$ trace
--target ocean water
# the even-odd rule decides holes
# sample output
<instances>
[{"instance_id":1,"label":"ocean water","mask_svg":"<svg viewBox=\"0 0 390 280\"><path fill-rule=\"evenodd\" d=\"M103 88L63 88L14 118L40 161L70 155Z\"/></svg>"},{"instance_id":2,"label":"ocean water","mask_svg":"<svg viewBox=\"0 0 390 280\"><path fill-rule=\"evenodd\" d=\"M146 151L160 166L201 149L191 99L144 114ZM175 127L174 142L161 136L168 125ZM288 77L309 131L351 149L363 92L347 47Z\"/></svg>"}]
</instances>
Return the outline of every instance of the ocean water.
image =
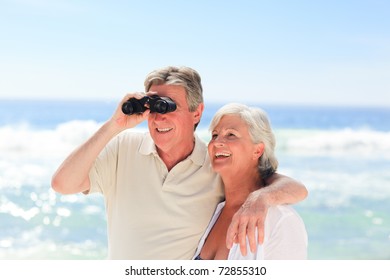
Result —
<instances>
[{"instance_id":1,"label":"ocean water","mask_svg":"<svg viewBox=\"0 0 390 280\"><path fill-rule=\"evenodd\" d=\"M309 198L294 206L304 220L309 236L309 259L390 259L390 108L352 108L332 107L272 106L257 104L268 112L277 140L277 155L280 163L279 172L302 181L309 189ZM106 259L107 243L105 210L102 197L98 195L87 196L77 195L60 196L49 189L52 174L68 153L94 133L103 122L110 117L117 104L113 102L96 101L0 100L0 259ZM206 110L197 132L206 142L209 138L208 125L213 114L222 104L206 104ZM146 130L146 125L142 125L136 130Z\"/></svg>"}]
</instances>

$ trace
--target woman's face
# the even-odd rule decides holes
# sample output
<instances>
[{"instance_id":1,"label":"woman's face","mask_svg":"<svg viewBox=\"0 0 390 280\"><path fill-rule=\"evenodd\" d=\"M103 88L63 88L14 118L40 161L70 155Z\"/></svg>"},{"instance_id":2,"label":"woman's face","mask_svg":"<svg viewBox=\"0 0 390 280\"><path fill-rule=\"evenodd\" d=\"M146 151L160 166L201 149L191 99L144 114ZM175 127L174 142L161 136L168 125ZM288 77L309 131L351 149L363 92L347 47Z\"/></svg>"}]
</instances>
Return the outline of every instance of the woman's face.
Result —
<instances>
[{"instance_id":1,"label":"woman's face","mask_svg":"<svg viewBox=\"0 0 390 280\"><path fill-rule=\"evenodd\" d=\"M239 116L233 115L224 115L221 119L212 132L212 138L208 146L209 155L212 165L214 171L222 175L226 175L233 174L237 172L245 172L245 170L253 170L253 168L257 168L259 158L262 154L264 145L262 143L258 144L253 144L247 125Z\"/></svg>"}]
</instances>

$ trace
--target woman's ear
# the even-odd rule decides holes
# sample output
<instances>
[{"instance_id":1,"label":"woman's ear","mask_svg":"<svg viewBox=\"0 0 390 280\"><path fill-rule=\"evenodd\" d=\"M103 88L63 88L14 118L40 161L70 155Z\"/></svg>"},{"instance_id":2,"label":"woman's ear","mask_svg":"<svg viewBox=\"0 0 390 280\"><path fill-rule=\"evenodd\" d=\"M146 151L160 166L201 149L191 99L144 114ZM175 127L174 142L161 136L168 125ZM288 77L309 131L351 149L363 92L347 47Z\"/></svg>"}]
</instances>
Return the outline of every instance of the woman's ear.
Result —
<instances>
[{"instance_id":1,"label":"woman's ear","mask_svg":"<svg viewBox=\"0 0 390 280\"><path fill-rule=\"evenodd\" d=\"M253 155L254 159L259 159L262 155L264 152L264 143L258 143L260 144L256 144L255 147L254 153Z\"/></svg>"}]
</instances>

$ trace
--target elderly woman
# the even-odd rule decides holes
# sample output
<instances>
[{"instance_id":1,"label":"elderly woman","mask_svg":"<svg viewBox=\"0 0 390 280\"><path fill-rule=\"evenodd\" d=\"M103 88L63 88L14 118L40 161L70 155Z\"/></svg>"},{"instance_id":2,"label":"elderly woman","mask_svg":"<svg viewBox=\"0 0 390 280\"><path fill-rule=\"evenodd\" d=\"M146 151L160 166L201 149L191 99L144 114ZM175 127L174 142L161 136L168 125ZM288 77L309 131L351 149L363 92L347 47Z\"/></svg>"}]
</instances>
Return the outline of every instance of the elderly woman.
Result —
<instances>
[{"instance_id":1,"label":"elderly woman","mask_svg":"<svg viewBox=\"0 0 390 280\"><path fill-rule=\"evenodd\" d=\"M307 259L307 235L303 221L295 211L289 206L274 206L269 208L265 222L264 243L257 245L255 252L251 252L248 245L247 254L243 255L240 250L239 244L234 244L232 248L228 249L225 242L227 230L234 214L243 204L250 193L257 189L265 187L265 180L277 170L278 162L274 153L275 139L266 114L261 109L253 108L240 104L228 104L220 109L213 118L210 127L212 137L208 147L209 154L214 171L220 174L224 184L225 196L225 201L219 204L213 217L200 242L194 258L199 259L233 259L237 260L245 259L249 260L260 259L268 260L273 259Z\"/></svg>"}]
</instances>

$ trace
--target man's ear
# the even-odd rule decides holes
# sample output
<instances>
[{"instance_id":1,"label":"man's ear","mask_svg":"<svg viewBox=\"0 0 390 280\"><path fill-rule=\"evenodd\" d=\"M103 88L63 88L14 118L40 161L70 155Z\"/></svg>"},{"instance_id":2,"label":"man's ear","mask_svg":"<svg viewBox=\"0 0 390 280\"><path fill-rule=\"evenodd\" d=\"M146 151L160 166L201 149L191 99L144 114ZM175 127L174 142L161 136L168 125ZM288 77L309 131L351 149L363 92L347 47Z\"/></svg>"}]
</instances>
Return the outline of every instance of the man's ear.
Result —
<instances>
[{"instance_id":1,"label":"man's ear","mask_svg":"<svg viewBox=\"0 0 390 280\"><path fill-rule=\"evenodd\" d=\"M262 155L264 152L264 143L258 143L260 144L256 144L254 153L253 155L254 159L259 159Z\"/></svg>"},{"instance_id":2,"label":"man's ear","mask_svg":"<svg viewBox=\"0 0 390 280\"><path fill-rule=\"evenodd\" d=\"M195 124L199 123L204 109L204 103L200 103L195 111L193 112L194 116L194 124Z\"/></svg>"}]
</instances>

